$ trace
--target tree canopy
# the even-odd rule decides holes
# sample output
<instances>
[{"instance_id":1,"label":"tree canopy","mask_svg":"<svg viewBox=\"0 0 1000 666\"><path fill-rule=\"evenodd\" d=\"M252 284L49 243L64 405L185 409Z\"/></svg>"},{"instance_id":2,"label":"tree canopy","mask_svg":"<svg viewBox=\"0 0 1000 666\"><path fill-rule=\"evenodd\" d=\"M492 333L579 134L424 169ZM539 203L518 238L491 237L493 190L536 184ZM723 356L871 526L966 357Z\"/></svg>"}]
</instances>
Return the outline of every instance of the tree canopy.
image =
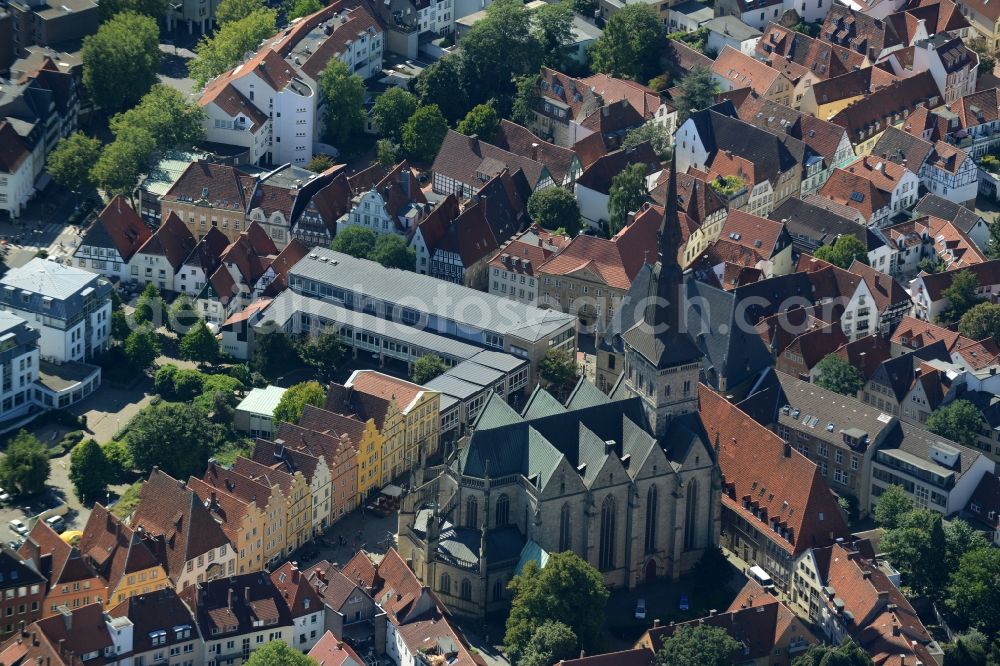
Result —
<instances>
[{"instance_id":1,"label":"tree canopy","mask_svg":"<svg viewBox=\"0 0 1000 666\"><path fill-rule=\"evenodd\" d=\"M199 319L189 331L185 334L180 343L179 348L182 358L202 364L213 364L218 361L221 353L218 340L203 320Z\"/></svg>"},{"instance_id":2,"label":"tree canopy","mask_svg":"<svg viewBox=\"0 0 1000 666\"><path fill-rule=\"evenodd\" d=\"M339 231L331 244L332 250L350 255L357 258L368 258L374 250L377 239L375 232L370 229L356 225L351 225Z\"/></svg>"},{"instance_id":3,"label":"tree canopy","mask_svg":"<svg viewBox=\"0 0 1000 666\"><path fill-rule=\"evenodd\" d=\"M421 357L414 362L410 376L410 380L415 384L422 385L428 382L432 379L444 373L448 368L444 361L438 356L434 354L428 354Z\"/></svg>"},{"instance_id":4,"label":"tree canopy","mask_svg":"<svg viewBox=\"0 0 1000 666\"><path fill-rule=\"evenodd\" d=\"M307 169L316 173L321 173L333 166L335 166L336 162L331 156L323 154L317 153L312 158L306 166Z\"/></svg>"},{"instance_id":5,"label":"tree canopy","mask_svg":"<svg viewBox=\"0 0 1000 666\"><path fill-rule=\"evenodd\" d=\"M1000 549L989 547L969 551L961 557L958 567L952 574L946 604L965 626L974 627L988 636L996 636L1000 631L1000 585L996 585L1000 578Z\"/></svg>"},{"instance_id":6,"label":"tree canopy","mask_svg":"<svg viewBox=\"0 0 1000 666\"><path fill-rule=\"evenodd\" d=\"M918 594L937 598L947 580L947 563L943 556L946 552L946 540L941 514L925 509L917 509L902 516L898 527L887 532L882 539L880 547L901 574L905 584Z\"/></svg>"},{"instance_id":7,"label":"tree canopy","mask_svg":"<svg viewBox=\"0 0 1000 666\"><path fill-rule=\"evenodd\" d=\"M119 195L131 196L138 182L140 175L147 169L149 160L156 147L155 139L147 130L141 127L121 128L114 141L104 147L91 173L92 180L110 196Z\"/></svg>"},{"instance_id":8,"label":"tree canopy","mask_svg":"<svg viewBox=\"0 0 1000 666\"><path fill-rule=\"evenodd\" d=\"M573 192L564 188L552 186L533 192L529 198L527 208L531 220L546 229L553 231L563 228L570 237L574 236L579 232L581 225L581 215L579 206Z\"/></svg>"},{"instance_id":9,"label":"tree canopy","mask_svg":"<svg viewBox=\"0 0 1000 666\"><path fill-rule=\"evenodd\" d=\"M266 5L264 0L222 0L216 9L216 20L220 26L238 21L250 15L259 10L266 10Z\"/></svg>"},{"instance_id":10,"label":"tree canopy","mask_svg":"<svg viewBox=\"0 0 1000 666\"><path fill-rule=\"evenodd\" d=\"M88 438L75 446L72 451L70 465L69 478L74 487L79 498L86 502L100 498L106 491L108 483L111 477L111 469L102 447L93 438Z\"/></svg>"},{"instance_id":11,"label":"tree canopy","mask_svg":"<svg viewBox=\"0 0 1000 666\"><path fill-rule=\"evenodd\" d=\"M313 659L292 648L285 642L281 640L274 640L265 644L251 653L250 657L246 662L246 666L317 666L317 662Z\"/></svg>"},{"instance_id":12,"label":"tree canopy","mask_svg":"<svg viewBox=\"0 0 1000 666\"><path fill-rule=\"evenodd\" d=\"M698 111L714 104L715 95L719 90L718 84L715 80L711 70L707 67L700 65L695 65L679 84L680 92L677 101L678 116L677 123L678 128L686 120L693 111Z\"/></svg>"},{"instance_id":13,"label":"tree canopy","mask_svg":"<svg viewBox=\"0 0 1000 666\"><path fill-rule=\"evenodd\" d=\"M648 141L659 159L666 161L671 157L673 140L665 125L654 119L647 121L638 127L627 131L622 143L622 148L630 148Z\"/></svg>"},{"instance_id":14,"label":"tree canopy","mask_svg":"<svg viewBox=\"0 0 1000 666\"><path fill-rule=\"evenodd\" d=\"M402 135L402 145L407 157L418 162L432 162L438 151L448 131L448 123L436 105L419 107L403 126Z\"/></svg>"},{"instance_id":15,"label":"tree canopy","mask_svg":"<svg viewBox=\"0 0 1000 666\"><path fill-rule=\"evenodd\" d=\"M111 118L110 125L112 131L117 135L132 128L142 128L152 136L157 149L162 150L178 147L190 147L205 137L203 122L206 115L201 107L186 100L177 89L158 84L153 86L149 92L144 95L136 106Z\"/></svg>"},{"instance_id":16,"label":"tree canopy","mask_svg":"<svg viewBox=\"0 0 1000 666\"><path fill-rule=\"evenodd\" d=\"M565 659L571 659L578 655L577 647L579 643L577 637L570 628L561 622L549 620L542 623L536 628L524 650L519 666L551 666Z\"/></svg>"},{"instance_id":17,"label":"tree canopy","mask_svg":"<svg viewBox=\"0 0 1000 666\"><path fill-rule=\"evenodd\" d=\"M592 46L590 53L594 70L616 77L645 82L659 73L659 60L664 38L663 23L652 6L640 3L627 5L616 11L608 21L602 35Z\"/></svg>"},{"instance_id":18,"label":"tree canopy","mask_svg":"<svg viewBox=\"0 0 1000 666\"><path fill-rule=\"evenodd\" d=\"M255 52L262 41L276 33L276 11L268 9L257 9L241 18L222 23L214 35L202 37L195 49L195 58L188 63L189 74L194 78L197 86L202 87L211 79L225 72L239 63L246 53Z\"/></svg>"},{"instance_id":19,"label":"tree canopy","mask_svg":"<svg viewBox=\"0 0 1000 666\"><path fill-rule=\"evenodd\" d=\"M141 372L150 366L160 354L159 336L156 332L145 328L139 328L131 332L124 342L124 353L130 368L134 372Z\"/></svg>"},{"instance_id":20,"label":"tree canopy","mask_svg":"<svg viewBox=\"0 0 1000 666\"><path fill-rule=\"evenodd\" d=\"M275 423L282 422L297 424L301 417L303 408L306 404L321 408L325 403L326 393L322 386L317 381L308 381L293 385L284 392L273 412L273 419Z\"/></svg>"},{"instance_id":21,"label":"tree canopy","mask_svg":"<svg viewBox=\"0 0 1000 666\"><path fill-rule=\"evenodd\" d=\"M867 250L864 244L853 235L846 234L837 237L833 244L820 247L814 253L814 257L848 270L855 259L863 263L868 264Z\"/></svg>"},{"instance_id":22,"label":"tree canopy","mask_svg":"<svg viewBox=\"0 0 1000 666\"><path fill-rule=\"evenodd\" d=\"M604 622L604 609L609 593L599 572L571 550L552 554L544 568L540 569L532 562L527 565L523 573L514 577L507 587L514 593L506 625L505 647L513 663L518 663L519 657L526 651L537 628L548 620L565 624L586 647L590 647L601 632Z\"/></svg>"},{"instance_id":23,"label":"tree canopy","mask_svg":"<svg viewBox=\"0 0 1000 666\"><path fill-rule=\"evenodd\" d=\"M646 181L645 182L646 168L644 164L631 164L613 177L610 189L608 205L610 231L613 236L624 227L629 213L637 211L646 200L647 196Z\"/></svg>"},{"instance_id":24,"label":"tree canopy","mask_svg":"<svg viewBox=\"0 0 1000 666\"><path fill-rule=\"evenodd\" d=\"M87 136L80 132L75 132L68 137L61 139L48 157L47 166L49 172L56 183L65 188L77 192L85 191L93 187L94 183L91 172L100 155L101 143L98 139Z\"/></svg>"},{"instance_id":25,"label":"tree canopy","mask_svg":"<svg viewBox=\"0 0 1000 666\"><path fill-rule=\"evenodd\" d=\"M449 123L457 123L466 113L470 107L469 100L464 88L461 56L456 52L438 60L422 71L411 83L412 90L418 97L420 106L437 105Z\"/></svg>"},{"instance_id":26,"label":"tree canopy","mask_svg":"<svg viewBox=\"0 0 1000 666\"><path fill-rule=\"evenodd\" d=\"M4 456L0 460L0 481L5 489L13 495L33 495L44 490L50 471L50 463L46 448L37 438L24 430L20 430L7 446Z\"/></svg>"},{"instance_id":27,"label":"tree canopy","mask_svg":"<svg viewBox=\"0 0 1000 666\"><path fill-rule=\"evenodd\" d=\"M265 377L273 379L295 365L299 361L296 349L286 335L275 326L273 330L269 330L256 337L256 342L251 362L251 368Z\"/></svg>"},{"instance_id":28,"label":"tree canopy","mask_svg":"<svg viewBox=\"0 0 1000 666\"><path fill-rule=\"evenodd\" d=\"M873 662L867 653L848 638L839 646L833 646L822 644L812 646L804 653L796 657L792 662L792 666L873 666Z\"/></svg>"},{"instance_id":29,"label":"tree canopy","mask_svg":"<svg viewBox=\"0 0 1000 666\"><path fill-rule=\"evenodd\" d=\"M551 389L559 395L561 395L570 388L577 380L579 370L572 352L564 349L553 348L548 350L540 362L538 368L540 377L546 381Z\"/></svg>"},{"instance_id":30,"label":"tree canopy","mask_svg":"<svg viewBox=\"0 0 1000 666\"><path fill-rule=\"evenodd\" d=\"M656 666L673 666L681 664L688 666L727 666L732 663L734 654L742 646L722 628L705 625L696 625L686 624L680 626L673 634L664 639L662 647L656 655Z\"/></svg>"},{"instance_id":31,"label":"tree canopy","mask_svg":"<svg viewBox=\"0 0 1000 666\"><path fill-rule=\"evenodd\" d=\"M166 11L168 4L167 0L103 0L98 4L101 21L106 22L116 15L129 12L146 16L155 20L162 16Z\"/></svg>"},{"instance_id":32,"label":"tree canopy","mask_svg":"<svg viewBox=\"0 0 1000 666\"><path fill-rule=\"evenodd\" d=\"M365 90L363 81L358 75L352 74L343 62L333 59L321 75L319 85L323 98L327 101L324 131L324 140L333 145L343 152L350 152L363 131L365 122Z\"/></svg>"},{"instance_id":33,"label":"tree canopy","mask_svg":"<svg viewBox=\"0 0 1000 666\"><path fill-rule=\"evenodd\" d=\"M333 328L329 328L311 336L299 348L300 356L305 363L311 366L319 373L325 376L339 367L347 355L347 348L340 339L338 334Z\"/></svg>"},{"instance_id":34,"label":"tree canopy","mask_svg":"<svg viewBox=\"0 0 1000 666\"><path fill-rule=\"evenodd\" d=\"M823 388L847 396L855 396L864 384L860 371L846 360L834 353L829 353L814 368L818 373L817 384Z\"/></svg>"},{"instance_id":35,"label":"tree canopy","mask_svg":"<svg viewBox=\"0 0 1000 666\"><path fill-rule=\"evenodd\" d=\"M966 400L956 400L950 404L935 410L929 415L925 424L927 430L933 433L969 447L975 447L977 442L977 436L984 422L982 413L970 402Z\"/></svg>"},{"instance_id":36,"label":"tree canopy","mask_svg":"<svg viewBox=\"0 0 1000 666\"><path fill-rule=\"evenodd\" d=\"M509 99L514 91L514 79L519 76L537 74L542 61L542 47L531 33L531 16L521 0L495 0L486 9L486 16L475 24L462 40L462 68L464 87L471 104L486 103L490 98Z\"/></svg>"},{"instance_id":37,"label":"tree canopy","mask_svg":"<svg viewBox=\"0 0 1000 666\"><path fill-rule=\"evenodd\" d=\"M963 336L977 341L990 338L1000 343L1000 304L994 304L983 302L975 305L964 313L959 322L959 331Z\"/></svg>"},{"instance_id":38,"label":"tree canopy","mask_svg":"<svg viewBox=\"0 0 1000 666\"><path fill-rule=\"evenodd\" d=\"M142 409L130 422L124 438L136 469L146 475L156 466L174 478L185 479L193 474L200 475L204 469L214 440L214 430L205 427L204 413L190 404L165 402Z\"/></svg>"},{"instance_id":39,"label":"tree canopy","mask_svg":"<svg viewBox=\"0 0 1000 666\"><path fill-rule=\"evenodd\" d=\"M541 49L541 60L543 65L561 71L566 63L569 49L573 42L573 8L569 0L561 0L560 2L547 4L534 10L531 17L532 26L532 34L539 44Z\"/></svg>"},{"instance_id":40,"label":"tree canopy","mask_svg":"<svg viewBox=\"0 0 1000 666\"><path fill-rule=\"evenodd\" d=\"M914 509L913 502L906 493L904 488L896 484L888 486L878 498L874 510L874 519L879 526L885 529L894 529L900 526L903 516Z\"/></svg>"},{"instance_id":41,"label":"tree canopy","mask_svg":"<svg viewBox=\"0 0 1000 666\"><path fill-rule=\"evenodd\" d=\"M946 288L942 290L942 296L948 300L948 305L939 317L939 322L947 324L960 320L965 313L981 301L976 292L980 285L978 279L975 274L968 270L962 270L953 274L951 284Z\"/></svg>"},{"instance_id":42,"label":"tree canopy","mask_svg":"<svg viewBox=\"0 0 1000 666\"><path fill-rule=\"evenodd\" d=\"M81 55L83 70L83 81L92 98L106 110L112 112L133 106L156 83L160 57L159 44L159 30L154 18L131 12L125 12L116 15L99 27L97 33L84 37Z\"/></svg>"},{"instance_id":43,"label":"tree canopy","mask_svg":"<svg viewBox=\"0 0 1000 666\"><path fill-rule=\"evenodd\" d=\"M479 104L471 109L462 121L457 125L457 131L467 136L475 136L487 142L491 141L498 129L500 120L495 110L488 104Z\"/></svg>"},{"instance_id":44,"label":"tree canopy","mask_svg":"<svg viewBox=\"0 0 1000 666\"><path fill-rule=\"evenodd\" d=\"M415 270L416 251L408 246L406 242L401 236L391 233L379 235L368 258L381 264L386 267L411 271Z\"/></svg>"},{"instance_id":45,"label":"tree canopy","mask_svg":"<svg viewBox=\"0 0 1000 666\"><path fill-rule=\"evenodd\" d=\"M288 19L290 20L311 15L323 9L324 5L320 0L294 0L290 5L288 12Z\"/></svg>"},{"instance_id":46,"label":"tree canopy","mask_svg":"<svg viewBox=\"0 0 1000 666\"><path fill-rule=\"evenodd\" d=\"M404 124L414 114L418 107L418 100L415 95L399 87L392 87L376 99L373 109L373 116L376 126L383 136L398 144L402 139L402 132Z\"/></svg>"}]
</instances>

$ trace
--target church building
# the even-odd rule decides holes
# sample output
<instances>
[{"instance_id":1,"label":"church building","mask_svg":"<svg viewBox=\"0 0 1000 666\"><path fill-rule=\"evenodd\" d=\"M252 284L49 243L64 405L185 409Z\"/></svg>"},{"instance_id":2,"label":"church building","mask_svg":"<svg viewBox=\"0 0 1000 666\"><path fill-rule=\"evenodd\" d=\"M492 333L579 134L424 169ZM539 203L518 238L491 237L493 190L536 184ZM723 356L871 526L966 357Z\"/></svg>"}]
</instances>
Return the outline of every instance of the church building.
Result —
<instances>
[{"instance_id":1,"label":"church building","mask_svg":"<svg viewBox=\"0 0 1000 666\"><path fill-rule=\"evenodd\" d=\"M658 238L658 261L652 269L642 317L621 335L625 368L609 396L582 378L564 403L538 387L519 414L496 395L491 396L467 437L441 467L417 469L415 488L402 499L397 548L419 577L456 614L474 618L503 613L510 607L508 581L531 560L542 566L550 553L572 550L600 571L609 587L628 588L659 577L676 578L694 569L705 551L719 545L721 477L712 445L698 414L698 390L704 355L691 337L681 330L678 293L687 288L678 259L681 242L673 178Z\"/></svg>"}]
</instances>

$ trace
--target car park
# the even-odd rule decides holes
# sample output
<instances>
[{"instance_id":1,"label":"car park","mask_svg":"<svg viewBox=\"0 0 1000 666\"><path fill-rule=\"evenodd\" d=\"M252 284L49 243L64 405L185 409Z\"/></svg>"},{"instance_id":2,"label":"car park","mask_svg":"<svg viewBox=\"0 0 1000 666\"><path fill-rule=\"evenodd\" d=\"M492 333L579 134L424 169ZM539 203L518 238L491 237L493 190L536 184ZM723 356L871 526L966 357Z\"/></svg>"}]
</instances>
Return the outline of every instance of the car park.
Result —
<instances>
[{"instance_id":1,"label":"car park","mask_svg":"<svg viewBox=\"0 0 1000 666\"><path fill-rule=\"evenodd\" d=\"M20 536L24 536L28 533L28 529L24 522L19 519L13 519L9 521L9 526L12 531L16 534Z\"/></svg>"}]
</instances>

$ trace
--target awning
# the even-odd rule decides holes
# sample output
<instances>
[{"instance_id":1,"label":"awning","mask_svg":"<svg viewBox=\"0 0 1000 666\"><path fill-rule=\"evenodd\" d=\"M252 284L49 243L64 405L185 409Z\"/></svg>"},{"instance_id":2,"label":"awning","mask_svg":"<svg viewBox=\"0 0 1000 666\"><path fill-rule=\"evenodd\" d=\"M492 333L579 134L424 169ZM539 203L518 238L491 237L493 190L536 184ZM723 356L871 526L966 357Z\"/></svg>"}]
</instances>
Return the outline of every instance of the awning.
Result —
<instances>
[{"instance_id":1,"label":"awning","mask_svg":"<svg viewBox=\"0 0 1000 666\"><path fill-rule=\"evenodd\" d=\"M381 490L381 494L385 495L392 498L396 498L400 497L402 493L402 489L398 486L391 484L389 484Z\"/></svg>"}]
</instances>

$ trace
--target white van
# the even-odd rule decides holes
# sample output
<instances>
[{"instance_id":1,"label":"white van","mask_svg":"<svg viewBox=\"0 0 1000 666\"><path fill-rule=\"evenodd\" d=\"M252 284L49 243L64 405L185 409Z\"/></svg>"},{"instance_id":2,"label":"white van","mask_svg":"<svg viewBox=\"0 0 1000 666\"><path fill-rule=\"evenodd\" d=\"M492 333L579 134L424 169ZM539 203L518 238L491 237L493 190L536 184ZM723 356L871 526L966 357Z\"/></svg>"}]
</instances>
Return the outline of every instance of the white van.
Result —
<instances>
[{"instance_id":1,"label":"white van","mask_svg":"<svg viewBox=\"0 0 1000 666\"><path fill-rule=\"evenodd\" d=\"M50 517L45 520L46 524L57 533L61 533L65 531L66 527L65 521L62 516L56 515Z\"/></svg>"},{"instance_id":2,"label":"white van","mask_svg":"<svg viewBox=\"0 0 1000 666\"><path fill-rule=\"evenodd\" d=\"M747 577L757 582L766 590L772 590L774 586L771 576L759 566L755 565L747 569Z\"/></svg>"}]
</instances>

